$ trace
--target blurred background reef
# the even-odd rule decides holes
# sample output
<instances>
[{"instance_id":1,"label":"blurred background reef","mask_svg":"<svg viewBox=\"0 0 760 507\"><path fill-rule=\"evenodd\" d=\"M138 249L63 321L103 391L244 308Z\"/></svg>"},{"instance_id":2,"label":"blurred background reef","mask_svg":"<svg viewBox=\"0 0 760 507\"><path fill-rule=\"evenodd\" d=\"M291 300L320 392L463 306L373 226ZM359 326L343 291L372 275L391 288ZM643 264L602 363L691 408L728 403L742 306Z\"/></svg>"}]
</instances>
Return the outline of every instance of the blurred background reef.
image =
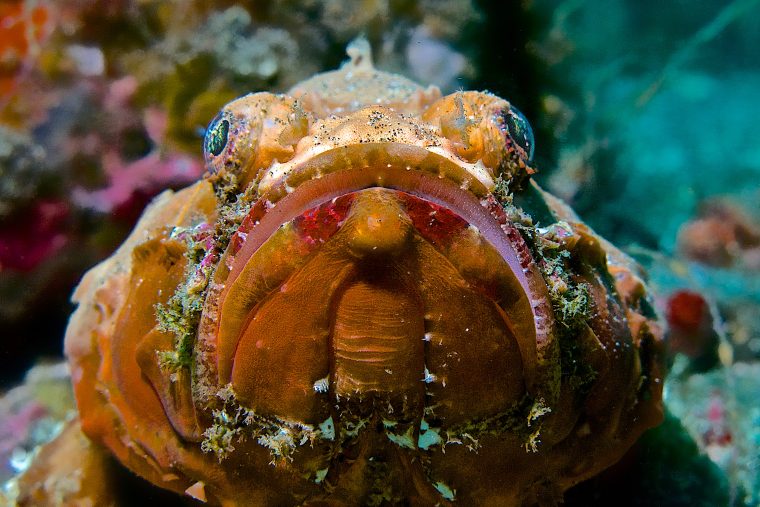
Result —
<instances>
[{"instance_id":1,"label":"blurred background reef","mask_svg":"<svg viewBox=\"0 0 760 507\"><path fill-rule=\"evenodd\" d=\"M617 505L760 505L760 135L760 0L646 1L533 0L497 2L482 0L264 0L243 2L186 0L0 0L0 360L0 483L24 468L36 446L56 432L71 406L65 368L35 364L60 358L71 290L85 270L108 255L122 241L149 200L166 188L181 188L204 174L200 145L206 124L226 101L255 90L282 91L317 72L338 67L348 42L362 34L371 42L376 67L438 86L446 93L462 89L486 89L510 100L526 114L537 133L537 181L570 203L589 225L643 263L659 296L659 310L670 322L671 371L666 388L669 415L664 426L651 431L618 467L568 493L566 505L605 504L614 498Z\"/></svg>"}]
</instances>

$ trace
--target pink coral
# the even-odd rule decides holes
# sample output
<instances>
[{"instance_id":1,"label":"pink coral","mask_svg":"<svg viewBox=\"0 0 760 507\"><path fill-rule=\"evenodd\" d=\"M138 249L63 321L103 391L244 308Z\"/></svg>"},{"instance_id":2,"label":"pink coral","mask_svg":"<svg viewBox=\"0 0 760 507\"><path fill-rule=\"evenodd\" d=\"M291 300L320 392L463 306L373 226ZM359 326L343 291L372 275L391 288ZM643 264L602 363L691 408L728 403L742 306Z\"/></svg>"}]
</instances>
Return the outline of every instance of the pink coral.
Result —
<instances>
[{"instance_id":1,"label":"pink coral","mask_svg":"<svg viewBox=\"0 0 760 507\"><path fill-rule=\"evenodd\" d=\"M102 156L104 171L110 180L107 187L93 191L88 191L82 188L75 189L73 197L75 202L81 206L103 212L109 213L128 204L131 199L145 193L154 195L168 186L183 184L197 179L203 171L202 165L195 158L177 153L166 155L153 151L144 157L133 162L124 161L116 152L109 150Z\"/></svg>"}]
</instances>

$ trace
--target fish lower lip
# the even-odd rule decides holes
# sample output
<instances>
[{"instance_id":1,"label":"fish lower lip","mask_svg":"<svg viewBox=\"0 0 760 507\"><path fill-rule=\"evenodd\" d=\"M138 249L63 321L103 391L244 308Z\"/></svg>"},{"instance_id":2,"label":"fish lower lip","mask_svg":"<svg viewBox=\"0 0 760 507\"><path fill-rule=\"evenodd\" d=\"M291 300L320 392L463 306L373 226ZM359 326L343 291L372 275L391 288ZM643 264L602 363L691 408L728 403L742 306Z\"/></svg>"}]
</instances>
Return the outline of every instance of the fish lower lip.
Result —
<instances>
[{"instance_id":1,"label":"fish lower lip","mask_svg":"<svg viewBox=\"0 0 760 507\"><path fill-rule=\"evenodd\" d=\"M365 167L346 169L305 181L273 202L265 195L255 203L231 241L226 262L229 270L225 285L230 287L245 269L250 258L285 224L291 223L308 211L346 195L375 187L404 193L446 209L478 232L479 236L492 246L507 265L506 269L524 294L518 333L527 334L536 338L524 342L533 343L528 350L523 351L529 364L543 363L545 351L552 347L552 312L545 283L522 237L513 224L507 220L501 207L492 196L482 198L448 178L409 168L386 164L379 167ZM527 385L541 382L526 372Z\"/></svg>"}]
</instances>

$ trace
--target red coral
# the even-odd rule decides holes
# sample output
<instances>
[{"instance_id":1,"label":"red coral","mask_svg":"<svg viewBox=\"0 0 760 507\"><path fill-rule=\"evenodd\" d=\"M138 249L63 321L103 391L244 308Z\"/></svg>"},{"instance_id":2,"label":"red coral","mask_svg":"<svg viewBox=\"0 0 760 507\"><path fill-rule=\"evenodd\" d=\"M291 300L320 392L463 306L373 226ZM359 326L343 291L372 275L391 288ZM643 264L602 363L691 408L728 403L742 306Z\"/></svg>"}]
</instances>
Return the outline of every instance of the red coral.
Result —
<instances>
[{"instance_id":1,"label":"red coral","mask_svg":"<svg viewBox=\"0 0 760 507\"><path fill-rule=\"evenodd\" d=\"M0 228L0 271L8 269L26 272L31 271L47 259L59 252L69 241L66 230L66 224L70 214L70 208L65 202L58 200L38 201L31 210L25 214L6 221Z\"/></svg>"},{"instance_id":2,"label":"red coral","mask_svg":"<svg viewBox=\"0 0 760 507\"><path fill-rule=\"evenodd\" d=\"M687 290L679 290L671 295L667 300L666 315L669 327L670 346L673 351L682 353L692 358L700 357L712 348L716 340L716 336L713 326L713 319L707 302L701 294Z\"/></svg>"}]
</instances>

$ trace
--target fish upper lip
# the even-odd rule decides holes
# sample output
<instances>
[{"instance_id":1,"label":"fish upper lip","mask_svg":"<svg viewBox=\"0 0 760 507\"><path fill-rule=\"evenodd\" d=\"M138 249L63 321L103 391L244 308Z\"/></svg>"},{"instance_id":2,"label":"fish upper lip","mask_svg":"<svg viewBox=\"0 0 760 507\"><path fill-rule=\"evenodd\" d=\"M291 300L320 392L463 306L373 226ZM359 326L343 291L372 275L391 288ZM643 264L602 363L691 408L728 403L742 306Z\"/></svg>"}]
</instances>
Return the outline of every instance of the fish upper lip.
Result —
<instances>
[{"instance_id":1,"label":"fish upper lip","mask_svg":"<svg viewBox=\"0 0 760 507\"><path fill-rule=\"evenodd\" d=\"M459 158L443 147L439 146L423 146L401 142L373 142L349 144L340 146L313 145L289 161L284 163L275 162L264 172L258 187L260 197L275 202L298 189L301 184L334 173L358 168L371 171L381 168L401 167L410 171L419 171L440 178L445 178L466 189L479 198L484 198L492 192L495 186L492 170L484 166L482 162L469 163Z\"/></svg>"},{"instance_id":2,"label":"fish upper lip","mask_svg":"<svg viewBox=\"0 0 760 507\"><path fill-rule=\"evenodd\" d=\"M240 232L246 236L246 242L255 237L253 244L260 245L280 226L304 212L325 202L349 193L372 187L395 189L413 194L455 211L466 220L480 229L488 229L489 213L484 202L492 195L494 182L485 169L479 168L472 171L446 152L404 143L361 143L316 150L285 163L274 163L259 183L258 196L249 215L248 224L241 225ZM499 233L494 219L491 225L492 237ZM480 170L479 178L472 174Z\"/></svg>"}]
</instances>

